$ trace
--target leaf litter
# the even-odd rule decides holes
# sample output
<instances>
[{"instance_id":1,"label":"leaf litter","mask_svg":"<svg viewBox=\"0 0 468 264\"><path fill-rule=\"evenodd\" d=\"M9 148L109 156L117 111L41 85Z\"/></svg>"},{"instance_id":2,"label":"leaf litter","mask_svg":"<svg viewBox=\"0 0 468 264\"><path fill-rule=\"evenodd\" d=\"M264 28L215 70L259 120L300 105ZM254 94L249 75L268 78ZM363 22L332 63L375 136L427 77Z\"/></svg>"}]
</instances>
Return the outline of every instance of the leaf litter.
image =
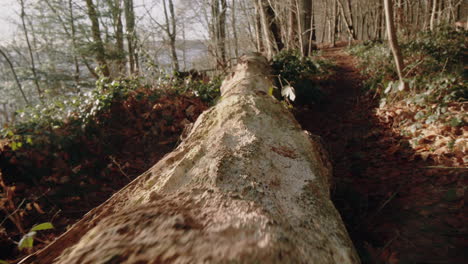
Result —
<instances>
[{"instance_id":1,"label":"leaf litter","mask_svg":"<svg viewBox=\"0 0 468 264\"><path fill-rule=\"evenodd\" d=\"M468 219L468 214L465 208L467 179L467 145L468 131L466 126L460 124L466 124L467 103L450 103L444 110L444 116L431 119L431 115L437 106L428 109L402 102L387 103L380 106L375 94L363 92L361 88L362 77L356 67L357 63L356 59L347 54L340 48L327 48L323 55L337 64L336 73L324 90L329 99L326 103L300 107L295 110L296 117L305 129L322 137L327 144L333 161L334 171L333 199L345 222L363 263L464 263L468 258L466 248L468 244L466 223Z\"/></svg>"}]
</instances>

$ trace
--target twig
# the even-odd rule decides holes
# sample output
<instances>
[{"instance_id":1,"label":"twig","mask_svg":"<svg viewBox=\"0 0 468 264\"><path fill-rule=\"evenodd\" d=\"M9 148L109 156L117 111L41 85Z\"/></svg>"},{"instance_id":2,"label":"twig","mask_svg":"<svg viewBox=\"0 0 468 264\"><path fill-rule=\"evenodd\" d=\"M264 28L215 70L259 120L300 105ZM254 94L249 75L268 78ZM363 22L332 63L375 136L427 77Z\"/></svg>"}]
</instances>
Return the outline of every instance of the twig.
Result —
<instances>
[{"instance_id":1,"label":"twig","mask_svg":"<svg viewBox=\"0 0 468 264\"><path fill-rule=\"evenodd\" d=\"M379 207L375 214L378 214L392 199L398 194L400 189L401 189L401 185L384 203Z\"/></svg>"},{"instance_id":2,"label":"twig","mask_svg":"<svg viewBox=\"0 0 468 264\"><path fill-rule=\"evenodd\" d=\"M446 68L448 62L448 58L447 58L444 64L443 68L441 72L444 72Z\"/></svg>"},{"instance_id":3,"label":"twig","mask_svg":"<svg viewBox=\"0 0 468 264\"><path fill-rule=\"evenodd\" d=\"M113 156L109 156L110 160L115 164L123 175L129 180L131 180L131 179L123 170L120 164L115 160Z\"/></svg>"},{"instance_id":4,"label":"twig","mask_svg":"<svg viewBox=\"0 0 468 264\"><path fill-rule=\"evenodd\" d=\"M410 68L406 73L404 77L406 78L414 69L417 69L415 68L424 61L424 58L422 58L422 59Z\"/></svg>"},{"instance_id":5,"label":"twig","mask_svg":"<svg viewBox=\"0 0 468 264\"><path fill-rule=\"evenodd\" d=\"M8 212L5 208L4 210L6 214L8 214L5 218L4 218L0 224L1 226L7 220L5 219L10 219L15 225L22 234L24 234L25 233L23 228L21 225L20 221L14 217L21 207L25 201L27 199L23 199L19 205L13 212L9 214L8 213Z\"/></svg>"},{"instance_id":6,"label":"twig","mask_svg":"<svg viewBox=\"0 0 468 264\"><path fill-rule=\"evenodd\" d=\"M382 255L388 246L389 247L400 235L398 231L394 232L396 233L395 236L394 236L385 244L383 248L381 248L379 254L377 255L381 256L382 256Z\"/></svg>"}]
</instances>

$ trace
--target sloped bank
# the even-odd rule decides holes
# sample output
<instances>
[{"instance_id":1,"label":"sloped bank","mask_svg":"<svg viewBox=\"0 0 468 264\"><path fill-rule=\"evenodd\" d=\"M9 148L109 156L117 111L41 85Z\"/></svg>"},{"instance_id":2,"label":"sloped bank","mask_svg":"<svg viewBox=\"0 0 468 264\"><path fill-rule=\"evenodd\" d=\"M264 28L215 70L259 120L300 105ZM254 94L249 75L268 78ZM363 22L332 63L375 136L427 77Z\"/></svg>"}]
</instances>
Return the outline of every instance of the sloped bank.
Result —
<instances>
[{"instance_id":1,"label":"sloped bank","mask_svg":"<svg viewBox=\"0 0 468 264\"><path fill-rule=\"evenodd\" d=\"M63 235L43 250L25 259L20 263L360 263L339 215L331 202L329 193L331 170L327 155L314 137L303 131L290 112L267 93L271 85L266 59L253 54L242 57L234 74L224 82L221 90L222 98L218 104L203 113L194 124L190 132L179 147L100 206L93 210Z\"/></svg>"}]
</instances>

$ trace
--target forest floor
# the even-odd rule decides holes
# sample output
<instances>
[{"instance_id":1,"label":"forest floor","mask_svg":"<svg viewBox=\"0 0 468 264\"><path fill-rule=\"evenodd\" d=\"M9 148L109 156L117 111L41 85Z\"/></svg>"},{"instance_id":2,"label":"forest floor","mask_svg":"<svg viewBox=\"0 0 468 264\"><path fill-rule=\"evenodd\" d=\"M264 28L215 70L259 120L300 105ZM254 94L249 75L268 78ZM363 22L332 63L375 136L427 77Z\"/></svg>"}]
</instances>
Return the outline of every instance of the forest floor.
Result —
<instances>
[{"instance_id":1,"label":"forest floor","mask_svg":"<svg viewBox=\"0 0 468 264\"><path fill-rule=\"evenodd\" d=\"M467 186L466 167L454 167L442 166L434 161L420 156L411 148L408 139L395 133L390 124L377 117L378 99L371 93L363 91L361 86L363 78L358 71L356 59L345 52L342 48L324 48L323 56L336 64L335 73L325 91L328 100L321 104L295 109L295 115L303 128L322 137L328 146L334 164L334 175L333 198L364 263L467 263L468 257L467 223L468 215L464 206L467 199L464 188Z\"/></svg>"}]
</instances>

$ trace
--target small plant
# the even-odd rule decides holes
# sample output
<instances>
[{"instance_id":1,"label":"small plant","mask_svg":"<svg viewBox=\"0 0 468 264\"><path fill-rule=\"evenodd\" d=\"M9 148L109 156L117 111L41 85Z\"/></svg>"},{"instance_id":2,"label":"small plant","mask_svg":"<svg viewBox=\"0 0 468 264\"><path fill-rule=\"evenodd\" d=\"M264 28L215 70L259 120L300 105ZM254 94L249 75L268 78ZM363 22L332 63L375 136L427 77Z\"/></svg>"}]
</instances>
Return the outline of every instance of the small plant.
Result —
<instances>
[{"instance_id":1,"label":"small plant","mask_svg":"<svg viewBox=\"0 0 468 264\"><path fill-rule=\"evenodd\" d=\"M297 98L299 102L297 102L306 104L319 102L323 97L323 93L319 85L319 81L326 78L331 72L332 64L324 60L310 57L302 57L297 50L286 50L279 53L273 58L272 63L273 75L278 77L276 86L281 88L281 96L289 101L293 101Z\"/></svg>"},{"instance_id":2,"label":"small plant","mask_svg":"<svg viewBox=\"0 0 468 264\"><path fill-rule=\"evenodd\" d=\"M19 242L18 245L19 250L28 249L33 249L34 239L37 233L37 231L49 230L54 228L52 224L50 222L46 222L37 225L32 228L31 229L27 234L25 234Z\"/></svg>"},{"instance_id":3,"label":"small plant","mask_svg":"<svg viewBox=\"0 0 468 264\"><path fill-rule=\"evenodd\" d=\"M217 100L220 96L220 91L222 80L222 76L214 76L211 80L207 82L199 80L186 79L183 84L175 84L175 88L182 94L187 93L191 93L202 100L210 105L214 105Z\"/></svg>"}]
</instances>

